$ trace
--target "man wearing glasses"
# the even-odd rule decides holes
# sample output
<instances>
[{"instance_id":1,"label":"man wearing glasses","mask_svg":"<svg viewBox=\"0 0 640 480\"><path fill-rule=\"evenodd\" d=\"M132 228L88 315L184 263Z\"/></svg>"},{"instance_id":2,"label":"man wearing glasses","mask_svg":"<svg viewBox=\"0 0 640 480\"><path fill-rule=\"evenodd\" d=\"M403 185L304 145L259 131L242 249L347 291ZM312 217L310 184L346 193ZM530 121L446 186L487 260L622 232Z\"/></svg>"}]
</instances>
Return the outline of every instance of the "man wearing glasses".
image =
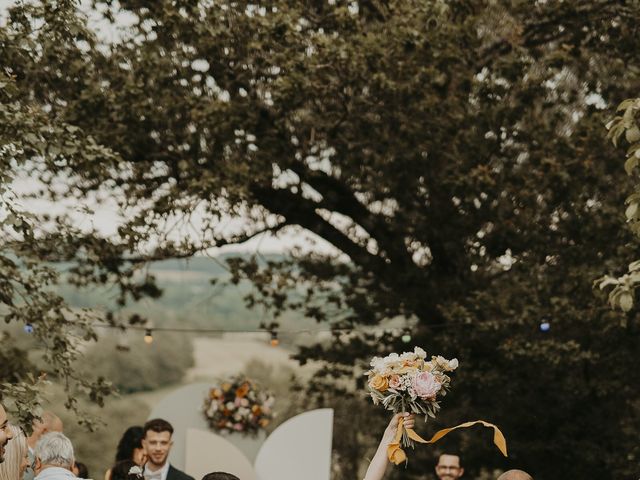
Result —
<instances>
[{"instance_id":1,"label":"man wearing glasses","mask_svg":"<svg viewBox=\"0 0 640 480\"><path fill-rule=\"evenodd\" d=\"M461 465L459 455L444 453L439 456L438 462L435 468L436 474L439 480L453 480L461 478L465 470Z\"/></svg>"}]
</instances>

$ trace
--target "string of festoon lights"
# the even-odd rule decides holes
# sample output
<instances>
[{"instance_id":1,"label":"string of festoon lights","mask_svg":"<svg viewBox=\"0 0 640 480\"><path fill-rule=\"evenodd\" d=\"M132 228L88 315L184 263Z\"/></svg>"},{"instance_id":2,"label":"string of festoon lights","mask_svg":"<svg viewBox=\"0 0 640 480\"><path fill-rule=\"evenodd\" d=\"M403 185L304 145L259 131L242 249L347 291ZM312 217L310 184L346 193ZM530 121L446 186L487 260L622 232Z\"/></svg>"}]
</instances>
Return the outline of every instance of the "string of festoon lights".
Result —
<instances>
[{"instance_id":1,"label":"string of festoon lights","mask_svg":"<svg viewBox=\"0 0 640 480\"><path fill-rule=\"evenodd\" d=\"M148 325L125 325L99 322L87 325L83 323L82 325L97 328L114 329L121 332L132 331L144 332L143 341L150 346L154 341L154 333L160 332L177 333L218 335L223 334L249 334L264 333L268 334L270 346L277 347L280 343L280 335L318 334L322 333L341 334L359 333L378 334L391 334L400 338L403 343L410 343L412 339L412 333L415 327L406 326L402 327L379 326L373 327L362 326L354 327L327 327L296 329L282 329L272 324L264 327L252 329L195 328L191 327L152 327ZM446 322L448 323L427 324L423 327L430 329L443 329L456 328L464 326L470 327L479 326L482 322L474 324L467 322ZM539 324L539 330L544 333L550 332L551 326L549 319L543 319ZM35 326L28 322L24 327L24 331L29 334L33 334Z\"/></svg>"}]
</instances>

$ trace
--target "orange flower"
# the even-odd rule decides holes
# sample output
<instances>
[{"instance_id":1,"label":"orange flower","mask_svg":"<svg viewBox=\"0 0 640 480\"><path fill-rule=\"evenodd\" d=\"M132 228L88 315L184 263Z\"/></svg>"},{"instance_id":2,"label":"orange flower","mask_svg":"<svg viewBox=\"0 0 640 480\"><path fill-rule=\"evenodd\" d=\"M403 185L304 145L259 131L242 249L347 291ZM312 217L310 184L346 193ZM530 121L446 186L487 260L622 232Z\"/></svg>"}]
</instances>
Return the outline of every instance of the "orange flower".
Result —
<instances>
[{"instance_id":1,"label":"orange flower","mask_svg":"<svg viewBox=\"0 0 640 480\"><path fill-rule=\"evenodd\" d=\"M269 424L269 420L264 418L259 421L260 426L264 428L265 427Z\"/></svg>"},{"instance_id":2,"label":"orange flower","mask_svg":"<svg viewBox=\"0 0 640 480\"><path fill-rule=\"evenodd\" d=\"M236 396L239 398L244 398L247 394L249 391L250 387L248 382L244 382L236 391Z\"/></svg>"},{"instance_id":3,"label":"orange flower","mask_svg":"<svg viewBox=\"0 0 640 480\"><path fill-rule=\"evenodd\" d=\"M369 386L373 389L383 392L387 390L388 388L388 379L378 374L375 374L369 381Z\"/></svg>"},{"instance_id":4,"label":"orange flower","mask_svg":"<svg viewBox=\"0 0 640 480\"><path fill-rule=\"evenodd\" d=\"M261 413L261 409L260 406L256 405L252 405L254 406L251 409L252 413L257 416L258 415Z\"/></svg>"}]
</instances>

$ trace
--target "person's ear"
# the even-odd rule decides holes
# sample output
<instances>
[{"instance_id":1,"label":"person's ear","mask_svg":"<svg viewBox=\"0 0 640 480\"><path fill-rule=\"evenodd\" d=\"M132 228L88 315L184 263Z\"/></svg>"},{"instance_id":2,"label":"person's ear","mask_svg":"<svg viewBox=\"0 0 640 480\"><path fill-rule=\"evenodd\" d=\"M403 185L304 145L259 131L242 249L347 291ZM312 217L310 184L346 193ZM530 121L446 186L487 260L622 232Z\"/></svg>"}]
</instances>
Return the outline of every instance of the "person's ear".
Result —
<instances>
[{"instance_id":1,"label":"person's ear","mask_svg":"<svg viewBox=\"0 0 640 480\"><path fill-rule=\"evenodd\" d=\"M462 477L464 473L464 468L460 467L459 471L460 473L459 472L459 477Z\"/></svg>"}]
</instances>

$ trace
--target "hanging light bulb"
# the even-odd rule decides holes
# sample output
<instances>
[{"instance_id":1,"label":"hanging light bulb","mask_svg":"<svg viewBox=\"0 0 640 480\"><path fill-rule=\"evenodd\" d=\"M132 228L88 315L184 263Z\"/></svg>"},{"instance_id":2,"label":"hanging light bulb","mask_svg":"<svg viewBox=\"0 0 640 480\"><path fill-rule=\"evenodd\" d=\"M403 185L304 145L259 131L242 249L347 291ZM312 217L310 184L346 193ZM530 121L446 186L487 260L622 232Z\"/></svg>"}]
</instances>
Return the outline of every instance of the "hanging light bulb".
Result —
<instances>
[{"instance_id":1,"label":"hanging light bulb","mask_svg":"<svg viewBox=\"0 0 640 480\"><path fill-rule=\"evenodd\" d=\"M405 343L410 343L412 339L411 332L411 330L407 328L408 329L405 329L402 336L401 337L402 342Z\"/></svg>"},{"instance_id":2,"label":"hanging light bulb","mask_svg":"<svg viewBox=\"0 0 640 480\"><path fill-rule=\"evenodd\" d=\"M270 345L274 347L278 346L279 344L278 334L276 330L273 330L270 332L271 336L270 341Z\"/></svg>"},{"instance_id":3,"label":"hanging light bulb","mask_svg":"<svg viewBox=\"0 0 640 480\"><path fill-rule=\"evenodd\" d=\"M23 328L24 332L28 334L32 334L34 330L34 328L32 324L31 323L27 323Z\"/></svg>"},{"instance_id":4,"label":"hanging light bulb","mask_svg":"<svg viewBox=\"0 0 640 480\"><path fill-rule=\"evenodd\" d=\"M151 329L147 329L145 332L144 341L146 344L151 345L153 342L153 338L152 331Z\"/></svg>"}]
</instances>

